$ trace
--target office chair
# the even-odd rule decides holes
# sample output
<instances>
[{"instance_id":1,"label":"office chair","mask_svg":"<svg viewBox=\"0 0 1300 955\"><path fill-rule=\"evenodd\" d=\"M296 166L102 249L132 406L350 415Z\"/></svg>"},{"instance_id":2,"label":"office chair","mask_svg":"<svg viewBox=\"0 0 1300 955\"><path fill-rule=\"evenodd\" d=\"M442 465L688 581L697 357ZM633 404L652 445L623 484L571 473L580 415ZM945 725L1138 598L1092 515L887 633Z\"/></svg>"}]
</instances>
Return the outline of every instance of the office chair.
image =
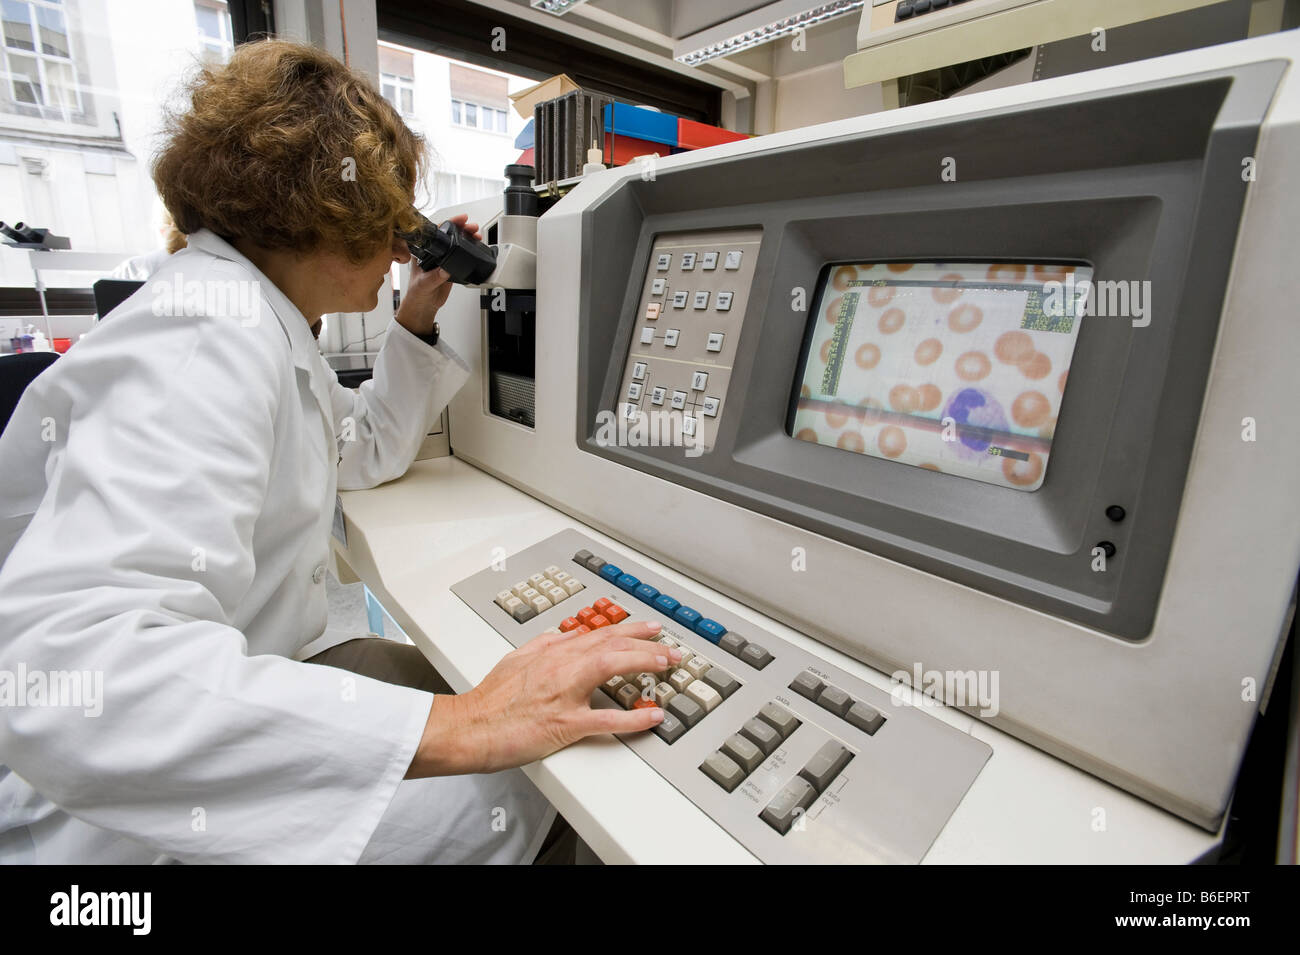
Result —
<instances>
[{"instance_id":1,"label":"office chair","mask_svg":"<svg viewBox=\"0 0 1300 955\"><path fill-rule=\"evenodd\" d=\"M27 386L59 357L55 352L28 352L0 358L0 433L2 433Z\"/></svg>"}]
</instances>

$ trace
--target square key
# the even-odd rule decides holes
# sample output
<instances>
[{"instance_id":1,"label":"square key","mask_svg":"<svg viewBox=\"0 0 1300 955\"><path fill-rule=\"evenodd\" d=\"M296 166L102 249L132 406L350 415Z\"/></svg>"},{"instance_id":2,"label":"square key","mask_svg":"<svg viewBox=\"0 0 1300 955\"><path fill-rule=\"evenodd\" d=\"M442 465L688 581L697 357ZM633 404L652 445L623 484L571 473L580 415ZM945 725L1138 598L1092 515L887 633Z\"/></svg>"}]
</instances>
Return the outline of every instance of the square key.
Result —
<instances>
[{"instance_id":1,"label":"square key","mask_svg":"<svg viewBox=\"0 0 1300 955\"><path fill-rule=\"evenodd\" d=\"M548 582L546 575L542 573L532 574L528 579L530 585L540 591Z\"/></svg>"},{"instance_id":2,"label":"square key","mask_svg":"<svg viewBox=\"0 0 1300 955\"><path fill-rule=\"evenodd\" d=\"M575 553L573 560L576 563L583 565L590 559L592 555L590 551L583 549Z\"/></svg>"},{"instance_id":3,"label":"square key","mask_svg":"<svg viewBox=\"0 0 1300 955\"><path fill-rule=\"evenodd\" d=\"M565 633L575 630L580 626L579 622L576 618L571 617L563 619L558 628L560 632Z\"/></svg>"},{"instance_id":4,"label":"square key","mask_svg":"<svg viewBox=\"0 0 1300 955\"><path fill-rule=\"evenodd\" d=\"M808 699L815 701L824 688L824 682L811 671L806 670L800 672L789 685L789 689Z\"/></svg>"},{"instance_id":5,"label":"square key","mask_svg":"<svg viewBox=\"0 0 1300 955\"><path fill-rule=\"evenodd\" d=\"M665 271L670 268L672 257L671 253L662 253L658 255L657 260L656 267L658 271Z\"/></svg>"},{"instance_id":6,"label":"square key","mask_svg":"<svg viewBox=\"0 0 1300 955\"><path fill-rule=\"evenodd\" d=\"M666 389L661 386L653 388L650 397L651 405L661 406L664 402L666 394Z\"/></svg>"},{"instance_id":7,"label":"square key","mask_svg":"<svg viewBox=\"0 0 1300 955\"><path fill-rule=\"evenodd\" d=\"M697 371L692 374L691 390L696 391L702 391L707 387L708 377L707 372Z\"/></svg>"},{"instance_id":8,"label":"square key","mask_svg":"<svg viewBox=\"0 0 1300 955\"><path fill-rule=\"evenodd\" d=\"M717 397L705 397L702 403L702 411L704 416L711 417L716 417L719 410L720 401Z\"/></svg>"},{"instance_id":9,"label":"square key","mask_svg":"<svg viewBox=\"0 0 1300 955\"><path fill-rule=\"evenodd\" d=\"M563 601L567 599L569 595L565 589L555 586L551 586L545 592L545 596L551 601L553 605Z\"/></svg>"},{"instance_id":10,"label":"square key","mask_svg":"<svg viewBox=\"0 0 1300 955\"><path fill-rule=\"evenodd\" d=\"M696 725L705 715L704 709L695 701L682 693L678 694L670 699L665 711L675 716L685 724L688 729Z\"/></svg>"},{"instance_id":11,"label":"square key","mask_svg":"<svg viewBox=\"0 0 1300 955\"><path fill-rule=\"evenodd\" d=\"M696 679L702 679L711 667L711 663L702 657L698 656L694 657L680 664L679 667L688 671Z\"/></svg>"},{"instance_id":12,"label":"square key","mask_svg":"<svg viewBox=\"0 0 1300 955\"><path fill-rule=\"evenodd\" d=\"M668 702L678 694L668 683L660 682L655 686L654 693L655 703L661 707L667 707Z\"/></svg>"},{"instance_id":13,"label":"square key","mask_svg":"<svg viewBox=\"0 0 1300 955\"><path fill-rule=\"evenodd\" d=\"M712 270L716 269L718 260L718 252L713 251L703 253L701 260L701 268L705 270Z\"/></svg>"},{"instance_id":14,"label":"square key","mask_svg":"<svg viewBox=\"0 0 1300 955\"><path fill-rule=\"evenodd\" d=\"M699 680L695 680L686 687L685 694L703 707L706 713L711 712L722 702L721 696L711 687Z\"/></svg>"},{"instance_id":15,"label":"square key","mask_svg":"<svg viewBox=\"0 0 1300 955\"><path fill-rule=\"evenodd\" d=\"M511 589L515 596L522 598L527 590L531 589L531 585L526 581L521 581L514 584Z\"/></svg>"},{"instance_id":16,"label":"square key","mask_svg":"<svg viewBox=\"0 0 1300 955\"><path fill-rule=\"evenodd\" d=\"M629 615L627 610L616 604L611 603L605 610L604 614L610 622L616 624L621 622L626 619Z\"/></svg>"},{"instance_id":17,"label":"square key","mask_svg":"<svg viewBox=\"0 0 1300 955\"><path fill-rule=\"evenodd\" d=\"M678 339L680 333L678 329L669 329L665 332L664 341L665 347L676 347L678 343Z\"/></svg>"},{"instance_id":18,"label":"square key","mask_svg":"<svg viewBox=\"0 0 1300 955\"><path fill-rule=\"evenodd\" d=\"M819 793L823 792L848 763L852 758L852 753L834 739L824 743L800 771L799 775L809 782Z\"/></svg>"},{"instance_id":19,"label":"square key","mask_svg":"<svg viewBox=\"0 0 1300 955\"><path fill-rule=\"evenodd\" d=\"M552 608L553 604L547 597L539 594L527 602L538 614L542 613Z\"/></svg>"},{"instance_id":20,"label":"square key","mask_svg":"<svg viewBox=\"0 0 1300 955\"><path fill-rule=\"evenodd\" d=\"M769 755L776 750L782 740L779 733L772 727L755 716L742 725L740 732L760 749L765 756Z\"/></svg>"},{"instance_id":21,"label":"square key","mask_svg":"<svg viewBox=\"0 0 1300 955\"><path fill-rule=\"evenodd\" d=\"M844 691L832 686L826 686L817 698L818 705L842 718L847 713L853 701Z\"/></svg>"},{"instance_id":22,"label":"square key","mask_svg":"<svg viewBox=\"0 0 1300 955\"><path fill-rule=\"evenodd\" d=\"M567 593L571 596L585 589L585 585L575 578L570 576L563 582L563 586Z\"/></svg>"},{"instance_id":23,"label":"square key","mask_svg":"<svg viewBox=\"0 0 1300 955\"><path fill-rule=\"evenodd\" d=\"M729 291L718 291L716 298L716 303L715 308L719 311L729 311L731 307L733 299L733 292Z\"/></svg>"},{"instance_id":24,"label":"square key","mask_svg":"<svg viewBox=\"0 0 1300 955\"><path fill-rule=\"evenodd\" d=\"M733 631L730 631L719 640L718 646L727 652L735 656L739 656L747 644L747 640L739 634Z\"/></svg>"},{"instance_id":25,"label":"square key","mask_svg":"<svg viewBox=\"0 0 1300 955\"><path fill-rule=\"evenodd\" d=\"M733 791L743 780L746 775L736 763L726 755L721 752L714 752L706 758L705 762L701 764L700 769L711 779L729 793Z\"/></svg>"},{"instance_id":26,"label":"square key","mask_svg":"<svg viewBox=\"0 0 1300 955\"><path fill-rule=\"evenodd\" d=\"M599 572L606 562L602 556L593 555L586 563L587 569L594 573L599 573Z\"/></svg>"},{"instance_id":27,"label":"square key","mask_svg":"<svg viewBox=\"0 0 1300 955\"><path fill-rule=\"evenodd\" d=\"M710 297L710 293L707 289L695 292L693 299L693 308L697 310L707 309Z\"/></svg>"},{"instance_id":28,"label":"square key","mask_svg":"<svg viewBox=\"0 0 1300 955\"><path fill-rule=\"evenodd\" d=\"M769 702L762 707L758 714L758 718L772 727L780 734L782 740L787 739L802 723L788 710L774 702Z\"/></svg>"},{"instance_id":29,"label":"square key","mask_svg":"<svg viewBox=\"0 0 1300 955\"><path fill-rule=\"evenodd\" d=\"M725 337L724 333L714 332L708 334L706 342L706 350L709 352L720 352L723 347Z\"/></svg>"},{"instance_id":30,"label":"square key","mask_svg":"<svg viewBox=\"0 0 1300 955\"><path fill-rule=\"evenodd\" d=\"M531 586L527 586L519 595L526 603L530 603L536 597L541 593Z\"/></svg>"},{"instance_id":31,"label":"square key","mask_svg":"<svg viewBox=\"0 0 1300 955\"><path fill-rule=\"evenodd\" d=\"M674 308L681 309L686 307L688 303L689 292L685 290L679 290L674 293L672 304Z\"/></svg>"},{"instance_id":32,"label":"square key","mask_svg":"<svg viewBox=\"0 0 1300 955\"><path fill-rule=\"evenodd\" d=\"M657 320L661 313L662 306L661 303L654 302L647 305L645 314L645 318L652 321Z\"/></svg>"},{"instance_id":33,"label":"square key","mask_svg":"<svg viewBox=\"0 0 1300 955\"><path fill-rule=\"evenodd\" d=\"M787 833L795 821L818 796L812 786L803 779L795 776L760 813L760 817L782 835Z\"/></svg>"},{"instance_id":34,"label":"square key","mask_svg":"<svg viewBox=\"0 0 1300 955\"><path fill-rule=\"evenodd\" d=\"M728 738L721 747L721 751L742 768L747 775L752 772L763 762L764 754L756 745L741 734L737 733Z\"/></svg>"},{"instance_id":35,"label":"square key","mask_svg":"<svg viewBox=\"0 0 1300 955\"><path fill-rule=\"evenodd\" d=\"M672 673L667 681L674 690L679 694L684 692L685 690L695 679L689 672L683 669L677 669Z\"/></svg>"},{"instance_id":36,"label":"square key","mask_svg":"<svg viewBox=\"0 0 1300 955\"><path fill-rule=\"evenodd\" d=\"M680 391L674 391L671 401L671 408L675 410L684 410L687 398L687 393Z\"/></svg>"},{"instance_id":37,"label":"square key","mask_svg":"<svg viewBox=\"0 0 1300 955\"><path fill-rule=\"evenodd\" d=\"M637 362L633 364L632 378L637 381L643 381L645 377L647 366L647 362Z\"/></svg>"},{"instance_id":38,"label":"square key","mask_svg":"<svg viewBox=\"0 0 1300 955\"><path fill-rule=\"evenodd\" d=\"M680 643L679 648L683 654L677 664L677 668L684 669L687 662L694 658L695 654L693 650L688 646Z\"/></svg>"},{"instance_id":39,"label":"square key","mask_svg":"<svg viewBox=\"0 0 1300 955\"><path fill-rule=\"evenodd\" d=\"M653 730L658 737L670 745L682 736L686 732L687 726L672 713L665 711L662 721Z\"/></svg>"},{"instance_id":40,"label":"square key","mask_svg":"<svg viewBox=\"0 0 1300 955\"><path fill-rule=\"evenodd\" d=\"M543 569L543 574L549 578L554 580L556 574L563 573L557 565L550 565Z\"/></svg>"},{"instance_id":41,"label":"square key","mask_svg":"<svg viewBox=\"0 0 1300 955\"><path fill-rule=\"evenodd\" d=\"M724 270L736 270L740 268L743 252L739 250L731 250L726 253L724 264Z\"/></svg>"},{"instance_id":42,"label":"square key","mask_svg":"<svg viewBox=\"0 0 1300 955\"><path fill-rule=\"evenodd\" d=\"M505 607L507 601L515 597L512 591L509 590L505 590L497 593L494 599L494 603L503 608Z\"/></svg>"},{"instance_id":43,"label":"square key","mask_svg":"<svg viewBox=\"0 0 1300 955\"><path fill-rule=\"evenodd\" d=\"M675 648L679 646L679 642L672 637L667 635L661 635L657 640L658 643L670 648Z\"/></svg>"},{"instance_id":44,"label":"square key","mask_svg":"<svg viewBox=\"0 0 1300 955\"><path fill-rule=\"evenodd\" d=\"M640 688L630 683L625 682L623 686L619 688L615 697L616 702L625 709L631 709L637 700L641 698L641 692Z\"/></svg>"},{"instance_id":45,"label":"square key","mask_svg":"<svg viewBox=\"0 0 1300 955\"><path fill-rule=\"evenodd\" d=\"M622 676L616 675L612 677L601 686L602 691L612 698L616 699L619 691L626 683Z\"/></svg>"},{"instance_id":46,"label":"square key","mask_svg":"<svg viewBox=\"0 0 1300 955\"><path fill-rule=\"evenodd\" d=\"M504 605L504 609L513 616L516 608L526 606L526 604L519 598L512 595L508 601Z\"/></svg>"},{"instance_id":47,"label":"square key","mask_svg":"<svg viewBox=\"0 0 1300 955\"><path fill-rule=\"evenodd\" d=\"M764 648L752 643L748 643L740 654L740 658L755 668L761 670L771 662L773 658L770 652Z\"/></svg>"},{"instance_id":48,"label":"square key","mask_svg":"<svg viewBox=\"0 0 1300 955\"><path fill-rule=\"evenodd\" d=\"M547 571L547 575L556 585L563 586L564 581L570 578L571 575L563 571L557 569L553 572Z\"/></svg>"},{"instance_id":49,"label":"square key","mask_svg":"<svg viewBox=\"0 0 1300 955\"><path fill-rule=\"evenodd\" d=\"M654 332L652 327L647 326L642 329L640 336L640 344L652 344L654 339Z\"/></svg>"},{"instance_id":50,"label":"square key","mask_svg":"<svg viewBox=\"0 0 1300 955\"><path fill-rule=\"evenodd\" d=\"M688 436L694 436L696 433L696 420L693 416L685 415L682 420L682 434Z\"/></svg>"},{"instance_id":51,"label":"square key","mask_svg":"<svg viewBox=\"0 0 1300 955\"><path fill-rule=\"evenodd\" d=\"M666 279L662 277L658 277L652 280L651 293L653 295L659 295L663 294L666 288Z\"/></svg>"},{"instance_id":52,"label":"square key","mask_svg":"<svg viewBox=\"0 0 1300 955\"><path fill-rule=\"evenodd\" d=\"M717 691L725 700L740 688L741 684L734 676L717 666L712 666L702 678L705 683Z\"/></svg>"},{"instance_id":53,"label":"square key","mask_svg":"<svg viewBox=\"0 0 1300 955\"><path fill-rule=\"evenodd\" d=\"M628 385L627 398L634 400L640 399L642 392L642 383L633 381Z\"/></svg>"},{"instance_id":54,"label":"square key","mask_svg":"<svg viewBox=\"0 0 1300 955\"><path fill-rule=\"evenodd\" d=\"M860 701L855 701L850 708L845 717L850 724L872 736L886 720L880 712Z\"/></svg>"},{"instance_id":55,"label":"square key","mask_svg":"<svg viewBox=\"0 0 1300 955\"><path fill-rule=\"evenodd\" d=\"M684 271L694 270L697 256L696 252L684 252L681 256L681 269Z\"/></svg>"},{"instance_id":56,"label":"square key","mask_svg":"<svg viewBox=\"0 0 1300 955\"><path fill-rule=\"evenodd\" d=\"M530 620L537 615L537 611L530 606L520 601L519 605L513 608L511 612L513 617L516 622L521 624Z\"/></svg>"}]
</instances>

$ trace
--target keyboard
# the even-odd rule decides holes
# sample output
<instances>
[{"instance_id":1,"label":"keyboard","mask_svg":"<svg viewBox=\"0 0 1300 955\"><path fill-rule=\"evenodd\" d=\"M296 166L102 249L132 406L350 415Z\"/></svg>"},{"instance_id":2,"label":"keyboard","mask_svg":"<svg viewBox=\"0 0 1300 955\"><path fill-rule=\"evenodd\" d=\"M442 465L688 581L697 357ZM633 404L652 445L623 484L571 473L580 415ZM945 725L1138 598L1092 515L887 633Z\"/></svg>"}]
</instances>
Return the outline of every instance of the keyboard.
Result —
<instances>
[{"instance_id":1,"label":"keyboard","mask_svg":"<svg viewBox=\"0 0 1300 955\"><path fill-rule=\"evenodd\" d=\"M919 863L992 753L987 744L761 628L737 619L689 588L674 583L575 530L565 530L459 582L451 590L516 648L544 632L584 633L631 619L658 621L662 626L659 641L683 650L683 661L662 672L619 674L592 694L593 707L662 707L665 720L649 732L619 735L625 744L763 863Z\"/></svg>"}]
</instances>

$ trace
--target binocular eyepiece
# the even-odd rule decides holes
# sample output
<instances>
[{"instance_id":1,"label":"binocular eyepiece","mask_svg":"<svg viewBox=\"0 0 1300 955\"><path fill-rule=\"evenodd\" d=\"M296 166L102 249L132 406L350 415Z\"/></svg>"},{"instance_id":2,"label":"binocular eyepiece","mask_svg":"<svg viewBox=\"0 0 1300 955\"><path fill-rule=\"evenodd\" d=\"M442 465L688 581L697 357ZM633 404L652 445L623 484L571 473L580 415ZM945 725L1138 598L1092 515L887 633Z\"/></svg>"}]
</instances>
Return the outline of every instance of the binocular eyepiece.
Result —
<instances>
[{"instance_id":1,"label":"binocular eyepiece","mask_svg":"<svg viewBox=\"0 0 1300 955\"><path fill-rule=\"evenodd\" d=\"M442 267L455 283L477 285L486 280L496 269L496 254L493 248L479 241L449 220L439 227L417 212L421 224L416 231L397 234L405 241L412 255L426 272Z\"/></svg>"}]
</instances>

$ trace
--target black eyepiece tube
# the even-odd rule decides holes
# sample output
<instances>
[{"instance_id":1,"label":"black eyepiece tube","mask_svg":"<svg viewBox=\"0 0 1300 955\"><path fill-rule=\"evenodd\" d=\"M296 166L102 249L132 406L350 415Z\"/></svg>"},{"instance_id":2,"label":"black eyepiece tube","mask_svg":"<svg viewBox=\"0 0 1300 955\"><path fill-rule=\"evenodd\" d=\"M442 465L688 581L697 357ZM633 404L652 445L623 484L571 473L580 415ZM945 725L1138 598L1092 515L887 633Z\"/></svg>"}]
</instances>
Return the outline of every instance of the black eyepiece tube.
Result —
<instances>
[{"instance_id":1,"label":"black eyepiece tube","mask_svg":"<svg viewBox=\"0 0 1300 955\"><path fill-rule=\"evenodd\" d=\"M534 176L534 166L519 164L506 165L504 172L509 182L504 194L504 214L512 216L538 216L538 198L532 187Z\"/></svg>"},{"instance_id":2,"label":"black eyepiece tube","mask_svg":"<svg viewBox=\"0 0 1300 955\"><path fill-rule=\"evenodd\" d=\"M18 222L13 226L13 230L22 236L22 241L29 243L43 244L45 240L45 236L43 232L27 226L22 222Z\"/></svg>"},{"instance_id":3,"label":"black eyepiece tube","mask_svg":"<svg viewBox=\"0 0 1300 955\"><path fill-rule=\"evenodd\" d=\"M496 267L496 253L491 247L475 239L450 221L437 226L418 213L420 224L418 231L399 234L422 269L429 272L440 267L449 273L453 282L460 284L480 284L492 274Z\"/></svg>"},{"instance_id":4,"label":"black eyepiece tube","mask_svg":"<svg viewBox=\"0 0 1300 955\"><path fill-rule=\"evenodd\" d=\"M26 243L29 241L19 232L14 228L3 222L0 222L0 232L15 242Z\"/></svg>"}]
</instances>

